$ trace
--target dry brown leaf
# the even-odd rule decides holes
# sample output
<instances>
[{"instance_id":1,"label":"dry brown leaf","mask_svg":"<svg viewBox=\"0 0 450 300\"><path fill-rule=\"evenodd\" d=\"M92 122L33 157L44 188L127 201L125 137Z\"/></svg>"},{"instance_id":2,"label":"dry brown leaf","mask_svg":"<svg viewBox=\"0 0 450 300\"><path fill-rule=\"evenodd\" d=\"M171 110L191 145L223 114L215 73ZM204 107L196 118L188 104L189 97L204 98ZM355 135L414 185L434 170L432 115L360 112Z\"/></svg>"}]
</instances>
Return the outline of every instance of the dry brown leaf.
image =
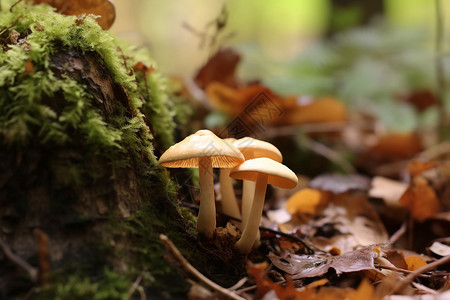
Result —
<instances>
[{"instance_id":1,"label":"dry brown leaf","mask_svg":"<svg viewBox=\"0 0 450 300\"><path fill-rule=\"evenodd\" d=\"M333 268L337 274L374 269L374 258L380 257L379 246L377 245L373 245L337 256L318 256L304 255L288 254L281 257L274 254L273 253L269 254L269 258L275 266L290 275L290 278L295 279L320 276L328 272L329 268Z\"/></svg>"},{"instance_id":2,"label":"dry brown leaf","mask_svg":"<svg viewBox=\"0 0 450 300\"><path fill-rule=\"evenodd\" d=\"M367 152L368 155L388 160L402 159L409 158L418 153L423 149L421 140L417 134L413 133L389 133L385 135L380 137L379 137L377 141Z\"/></svg>"},{"instance_id":3,"label":"dry brown leaf","mask_svg":"<svg viewBox=\"0 0 450 300\"><path fill-rule=\"evenodd\" d=\"M265 295L271 299L276 296L277 299L284 300L300 299L303 300L334 300L338 299L357 300L382 300L376 294L373 285L368 280L364 279L360 284L357 289L341 288L332 288L322 287L328 283L328 279L320 279L311 283L308 285L296 290L291 280L288 280L286 285L282 285L274 282L266 277L267 262L255 265L249 263L248 270L255 279L257 287L257 298L261 298ZM268 294L270 293L274 293L276 295Z\"/></svg>"},{"instance_id":4,"label":"dry brown leaf","mask_svg":"<svg viewBox=\"0 0 450 300\"><path fill-rule=\"evenodd\" d=\"M413 218L419 221L424 221L427 219L431 218L439 212L441 211L442 206L436 195L435 191L428 185L428 181L421 176L417 176L413 178L413 182L402 196L399 201L403 205L409 209Z\"/></svg>"},{"instance_id":5,"label":"dry brown leaf","mask_svg":"<svg viewBox=\"0 0 450 300\"><path fill-rule=\"evenodd\" d=\"M239 87L235 73L236 73L236 68L241 58L239 54L230 48L220 50L208 60L208 61L198 72L195 77L195 82L201 89L205 89L209 84L213 82L217 82L229 87L235 88Z\"/></svg>"},{"instance_id":6,"label":"dry brown leaf","mask_svg":"<svg viewBox=\"0 0 450 300\"><path fill-rule=\"evenodd\" d=\"M328 206L313 220L308 223L311 230L304 233L309 235L312 242L321 250L328 252L333 248L337 248L343 253L355 250L359 247L375 244L386 243L388 240L388 235L385 228L378 215L365 196L359 193L352 193L348 192L332 196L332 200Z\"/></svg>"},{"instance_id":7,"label":"dry brown leaf","mask_svg":"<svg viewBox=\"0 0 450 300\"><path fill-rule=\"evenodd\" d=\"M115 6L111 0L32 0L36 4L45 3L52 6L56 8L57 12L67 15L74 15L91 14L96 15L101 17L96 19L100 26L105 30L109 29L114 22L116 14L115 11Z\"/></svg>"}]
</instances>

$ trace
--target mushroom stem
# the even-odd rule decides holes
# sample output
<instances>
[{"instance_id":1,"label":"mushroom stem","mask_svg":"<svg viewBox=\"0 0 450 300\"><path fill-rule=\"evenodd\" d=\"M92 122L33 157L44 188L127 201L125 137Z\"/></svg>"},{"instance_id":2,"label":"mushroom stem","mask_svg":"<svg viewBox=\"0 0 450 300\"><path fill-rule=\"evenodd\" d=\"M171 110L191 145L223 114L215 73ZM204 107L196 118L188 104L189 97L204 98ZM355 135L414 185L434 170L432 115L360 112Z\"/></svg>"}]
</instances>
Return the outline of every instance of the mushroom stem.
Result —
<instances>
[{"instance_id":1,"label":"mushroom stem","mask_svg":"<svg viewBox=\"0 0 450 300\"><path fill-rule=\"evenodd\" d=\"M267 175L262 173L258 173L257 177L253 202L251 208L247 222L240 239L236 244L236 248L242 253L245 254L249 253L256 239L257 235L259 231L259 227L263 209L266 191L268 179Z\"/></svg>"},{"instance_id":2,"label":"mushroom stem","mask_svg":"<svg viewBox=\"0 0 450 300\"><path fill-rule=\"evenodd\" d=\"M255 187L256 183L253 181L247 180L243 180L243 184L242 205L242 222L241 229L245 228L248 221L249 215L251 210L253 199L255 192Z\"/></svg>"},{"instance_id":3,"label":"mushroom stem","mask_svg":"<svg viewBox=\"0 0 450 300\"><path fill-rule=\"evenodd\" d=\"M199 212L197 220L197 231L202 234L208 238L212 238L216 225L216 213L214 197L213 175L212 162L210 157L203 157L199 159L199 173L200 195L200 203Z\"/></svg>"},{"instance_id":4,"label":"mushroom stem","mask_svg":"<svg viewBox=\"0 0 450 300\"><path fill-rule=\"evenodd\" d=\"M241 220L241 214L236 199L233 188L232 179L230 176L230 168L221 168L220 171L220 178L219 178L221 194L222 197L221 202L222 208L222 212L227 215Z\"/></svg>"}]
</instances>

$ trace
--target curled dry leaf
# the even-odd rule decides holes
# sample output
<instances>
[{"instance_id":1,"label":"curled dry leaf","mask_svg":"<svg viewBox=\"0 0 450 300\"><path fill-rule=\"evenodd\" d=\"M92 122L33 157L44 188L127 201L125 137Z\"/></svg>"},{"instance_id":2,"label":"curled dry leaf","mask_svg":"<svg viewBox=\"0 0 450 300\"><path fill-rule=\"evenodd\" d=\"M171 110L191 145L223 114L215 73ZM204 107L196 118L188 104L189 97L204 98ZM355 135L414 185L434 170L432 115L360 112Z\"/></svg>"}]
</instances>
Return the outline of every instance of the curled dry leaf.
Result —
<instances>
[{"instance_id":1,"label":"curled dry leaf","mask_svg":"<svg viewBox=\"0 0 450 300\"><path fill-rule=\"evenodd\" d=\"M57 12L67 15L72 15L91 14L96 15L101 17L96 19L100 26L105 30L109 29L114 22L116 14L115 11L115 6L111 0L32 0L36 4L45 3L52 6L56 8Z\"/></svg>"},{"instance_id":2,"label":"curled dry leaf","mask_svg":"<svg viewBox=\"0 0 450 300\"><path fill-rule=\"evenodd\" d=\"M289 274L292 279L296 279L308 277L315 277L327 273L330 268L333 268L337 274L373 269L375 268L374 263L374 259L380 256L380 245L372 245L350 252L336 256L316 256L291 254L281 257L271 253L269 257L273 264L280 269Z\"/></svg>"}]
</instances>

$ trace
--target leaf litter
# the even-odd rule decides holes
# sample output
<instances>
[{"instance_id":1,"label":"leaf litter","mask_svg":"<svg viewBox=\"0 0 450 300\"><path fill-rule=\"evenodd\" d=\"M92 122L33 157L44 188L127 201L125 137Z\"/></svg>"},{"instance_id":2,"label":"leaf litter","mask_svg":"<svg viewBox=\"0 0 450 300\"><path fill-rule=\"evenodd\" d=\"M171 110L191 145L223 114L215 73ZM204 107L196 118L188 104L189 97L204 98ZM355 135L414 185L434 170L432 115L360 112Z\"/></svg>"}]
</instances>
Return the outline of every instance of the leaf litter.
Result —
<instances>
[{"instance_id":1,"label":"leaf litter","mask_svg":"<svg viewBox=\"0 0 450 300\"><path fill-rule=\"evenodd\" d=\"M379 120L363 111L350 110L339 99L332 97L310 97L302 95L279 95L261 82L247 83L236 76L236 69L243 57L229 49L221 49L197 74L195 80L211 105L211 114L222 113L230 123L237 118L254 130L258 125L252 115L252 105L260 94L268 95L274 107L281 109L284 114L263 120L266 131L259 134L268 137L286 134L288 140L304 127L310 138L325 140L336 148L344 146L356 153L354 165L366 175L350 174L324 173L314 177L290 193L274 188L272 197L267 200L263 225L272 229L271 233L261 231L261 247L254 253L263 252L265 257L249 255L247 269L249 278L241 289L234 290L238 294L248 299L415 299L417 294L444 299L450 289L448 264L439 260L450 255L449 229L450 215L450 168L445 159L422 159L424 146L418 132L385 132L379 129ZM419 102L430 93L417 93L408 101L420 109L425 109ZM337 124L341 121L346 125L333 131L325 124ZM312 249L313 254L295 240L300 238ZM222 124L214 130L219 134L225 132ZM287 155L295 155L294 149L288 149ZM343 155L336 152L329 156Z\"/></svg>"}]
</instances>

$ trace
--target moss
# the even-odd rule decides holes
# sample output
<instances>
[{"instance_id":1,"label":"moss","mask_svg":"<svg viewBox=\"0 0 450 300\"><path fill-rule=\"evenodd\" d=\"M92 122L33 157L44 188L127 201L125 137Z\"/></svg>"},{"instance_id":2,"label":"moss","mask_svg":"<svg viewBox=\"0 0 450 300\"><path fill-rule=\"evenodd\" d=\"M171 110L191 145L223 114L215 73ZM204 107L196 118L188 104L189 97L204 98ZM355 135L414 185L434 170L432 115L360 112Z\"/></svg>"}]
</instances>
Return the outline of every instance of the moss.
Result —
<instances>
[{"instance_id":1,"label":"moss","mask_svg":"<svg viewBox=\"0 0 450 300\"><path fill-rule=\"evenodd\" d=\"M146 64L155 65L147 56L130 48L99 27L92 17L78 17L58 15L49 6L43 5L32 6L23 1L17 4L10 13L9 8L15 0L2 0L0 14L0 28L9 28L0 35L0 112L0 155L11 157L24 155L24 159L10 164L14 169L7 176L12 184L4 184L0 179L0 194L17 201L16 205L23 214L27 208L27 197L14 182L25 181L24 189L42 184L50 184L48 196L51 201L50 206L58 219L63 219L70 214L70 205L78 201L78 191L84 188L88 190L97 182L111 183L117 174L132 167L136 174L143 206L127 222L119 222L120 218L112 214L109 219L116 239L128 244L119 252L116 245L105 244L109 257L101 274L93 274L80 268L76 273L53 269L52 283L36 291L35 295L40 299L123 299L136 275L147 269L148 278L145 282L147 289L156 290L161 288L178 293L185 293L187 286L180 273L161 259L164 249L158 238L159 232L173 232L171 237L180 244L192 244L192 215L177 206L174 199L177 187L170 179L169 173L158 165L154 145L159 143L163 149L174 143L175 120L181 116L174 113L176 104L167 87L169 81L155 70L149 76L131 72L131 66L142 58ZM86 86L67 75L56 74L52 69L52 59L63 48L86 54L98 53L115 82L124 89L129 103L115 103L114 113L107 116L94 104L94 98L88 91ZM117 272L110 261L123 259L121 251L132 253L124 259L129 267L127 271ZM14 30L21 34L16 42L8 39ZM89 222L80 215L73 223ZM98 251L89 255L101 255L102 251ZM178 279L175 285L173 277Z\"/></svg>"},{"instance_id":2,"label":"moss","mask_svg":"<svg viewBox=\"0 0 450 300\"><path fill-rule=\"evenodd\" d=\"M69 299L74 300L82 300L86 299L97 300L121 300L128 299L128 292L132 284L131 280L123 275L119 274L108 269L105 269L102 275L101 273L98 279L94 282L89 278L79 274L57 277L53 276L52 282L37 290L36 292L38 296L37 299L44 299L65 300Z\"/></svg>"}]
</instances>

